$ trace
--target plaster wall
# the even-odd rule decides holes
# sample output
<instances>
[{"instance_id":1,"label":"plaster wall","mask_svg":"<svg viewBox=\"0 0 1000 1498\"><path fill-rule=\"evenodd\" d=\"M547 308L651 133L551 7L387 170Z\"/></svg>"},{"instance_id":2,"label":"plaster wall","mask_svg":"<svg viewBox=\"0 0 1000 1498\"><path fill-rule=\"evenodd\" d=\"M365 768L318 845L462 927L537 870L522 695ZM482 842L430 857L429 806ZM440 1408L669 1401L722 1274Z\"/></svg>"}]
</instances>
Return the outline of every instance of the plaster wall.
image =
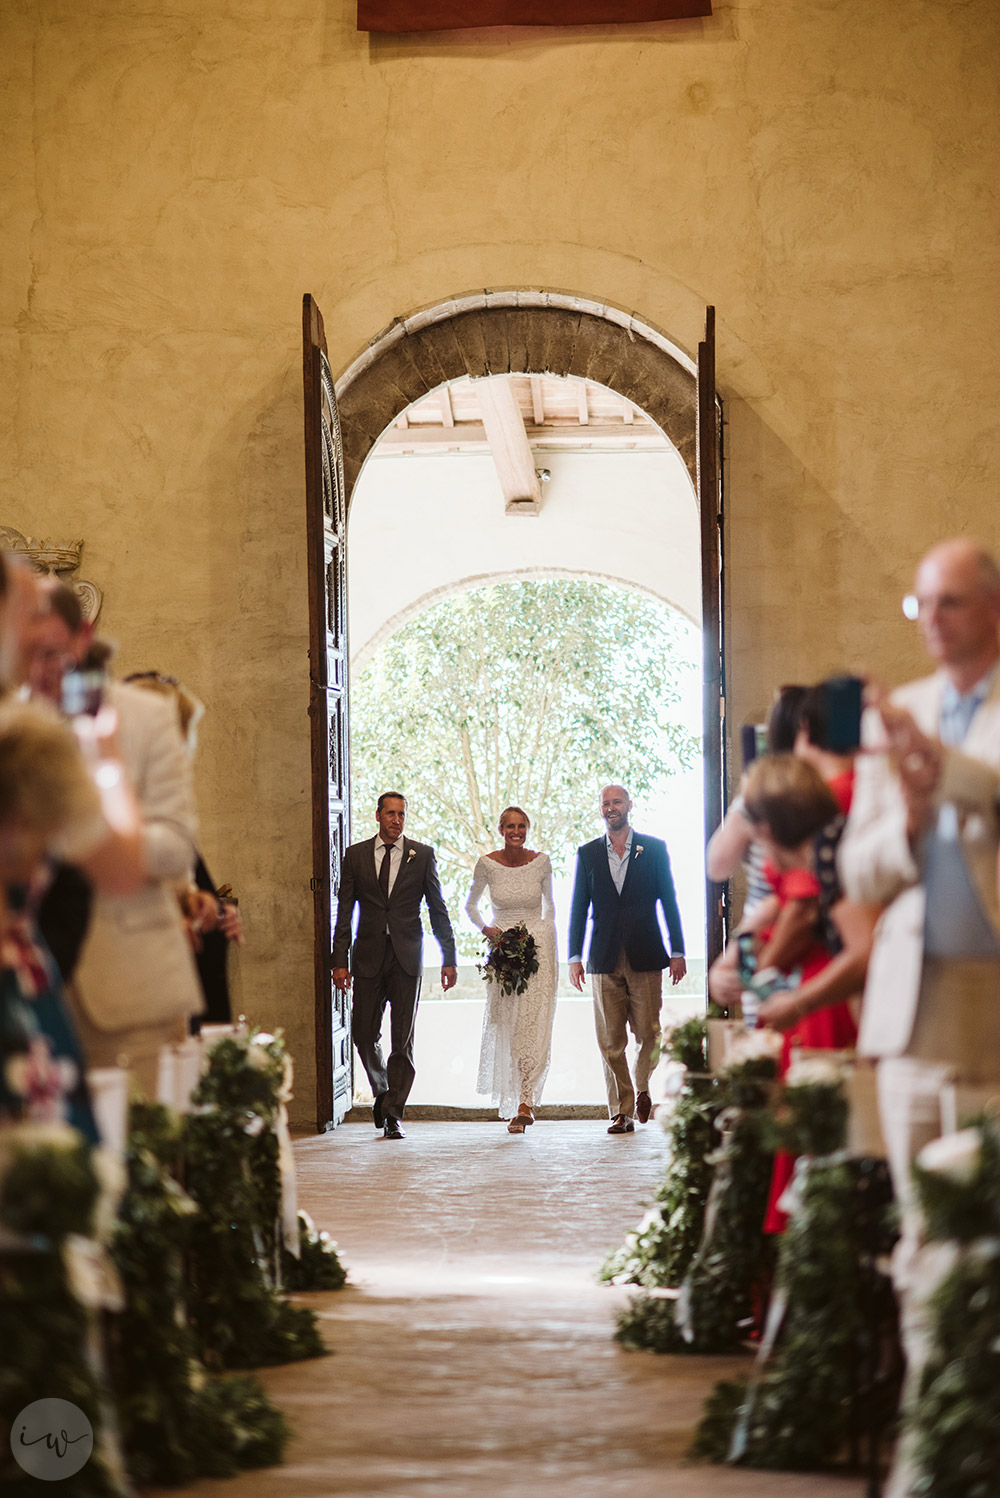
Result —
<instances>
[{"instance_id":1,"label":"plaster wall","mask_svg":"<svg viewBox=\"0 0 1000 1498\"><path fill-rule=\"evenodd\" d=\"M860 661L896 680L919 666L919 650L897 606L919 549L944 532L995 534L998 112L995 79L1000 12L992 0L909 0L905 7L860 0L717 0L714 19L674 25L378 39L356 34L350 0L5 0L0 19L0 266L0 462L5 476L3 521L33 535L85 537L85 573L106 588L105 630L120 640L123 668L158 665L182 675L208 704L200 761L204 850L218 879L232 879L243 899L249 942L241 958L244 1002L251 1017L286 1026L299 1061L298 1119L312 1117L311 927L299 318L302 291L312 290L323 309L335 371L396 316L478 287L541 286L577 292L633 310L693 352L708 301L719 308L719 384L727 408L730 703L735 719L760 709L773 682Z\"/></svg>"},{"instance_id":2,"label":"plaster wall","mask_svg":"<svg viewBox=\"0 0 1000 1498\"><path fill-rule=\"evenodd\" d=\"M352 666L363 666L375 647L423 607L452 590L462 579L567 573L623 582L666 601L696 623L700 622L700 546L696 501L687 473L674 448L659 451L622 453L536 452L536 464L549 470L550 480L542 486L542 511L536 516L507 515L496 470L489 453L413 456L373 454L360 476L349 515L349 617ZM390 587L377 585L386 570L385 547L395 548Z\"/></svg>"}]
</instances>

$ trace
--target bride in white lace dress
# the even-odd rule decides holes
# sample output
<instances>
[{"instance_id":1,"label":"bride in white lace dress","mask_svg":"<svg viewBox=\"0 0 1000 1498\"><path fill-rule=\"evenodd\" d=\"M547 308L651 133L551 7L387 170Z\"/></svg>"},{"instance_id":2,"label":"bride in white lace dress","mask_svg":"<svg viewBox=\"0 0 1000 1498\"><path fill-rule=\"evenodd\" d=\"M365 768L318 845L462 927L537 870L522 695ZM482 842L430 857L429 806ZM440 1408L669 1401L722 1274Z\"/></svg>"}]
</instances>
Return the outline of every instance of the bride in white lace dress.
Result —
<instances>
[{"instance_id":1,"label":"bride in white lace dress","mask_svg":"<svg viewBox=\"0 0 1000 1498\"><path fill-rule=\"evenodd\" d=\"M491 1096L503 1118L512 1115L508 1131L521 1134L534 1120L533 1108L538 1104L549 1066L558 971L551 866L549 855L524 848L530 821L520 807L506 807L498 825L505 847L479 859L465 909L471 921L493 943L503 931L523 922L535 939L540 966L522 994L503 996L494 980L488 983L477 1091ZM480 912L480 900L488 890L493 924L486 924Z\"/></svg>"}]
</instances>

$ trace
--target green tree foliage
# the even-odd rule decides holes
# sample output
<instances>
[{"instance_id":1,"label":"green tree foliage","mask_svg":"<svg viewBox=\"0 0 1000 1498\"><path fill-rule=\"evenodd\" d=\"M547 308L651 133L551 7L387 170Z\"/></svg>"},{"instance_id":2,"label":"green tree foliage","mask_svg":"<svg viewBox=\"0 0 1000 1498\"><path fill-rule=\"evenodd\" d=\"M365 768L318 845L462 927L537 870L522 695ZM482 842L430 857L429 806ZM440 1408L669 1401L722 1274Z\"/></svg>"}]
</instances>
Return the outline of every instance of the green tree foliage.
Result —
<instances>
[{"instance_id":1,"label":"green tree foliage","mask_svg":"<svg viewBox=\"0 0 1000 1498\"><path fill-rule=\"evenodd\" d=\"M355 835L367 835L379 791L398 788L408 796L412 832L435 845L445 893L453 912L462 907L477 859L496 845L499 811L512 802L523 806L532 818L531 844L547 850L558 868L578 843L594 835L596 797L602 784L620 780L641 798L696 758L699 740L680 722L681 689L697 667L698 630L662 603L619 587L590 581L558 579L489 585L438 603L402 627L382 646L352 684L353 815Z\"/></svg>"}]
</instances>

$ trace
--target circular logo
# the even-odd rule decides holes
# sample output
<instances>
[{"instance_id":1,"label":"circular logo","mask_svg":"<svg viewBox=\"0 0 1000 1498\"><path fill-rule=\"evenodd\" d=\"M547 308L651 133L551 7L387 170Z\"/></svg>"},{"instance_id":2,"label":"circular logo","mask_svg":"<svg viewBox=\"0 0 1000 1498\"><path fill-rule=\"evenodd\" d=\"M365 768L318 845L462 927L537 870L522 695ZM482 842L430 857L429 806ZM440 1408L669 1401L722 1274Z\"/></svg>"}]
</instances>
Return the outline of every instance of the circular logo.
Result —
<instances>
[{"instance_id":1,"label":"circular logo","mask_svg":"<svg viewBox=\"0 0 1000 1498\"><path fill-rule=\"evenodd\" d=\"M78 1406L71 1402L56 1398L43 1398L25 1407L15 1419L11 1431L10 1443L14 1458L27 1474L44 1481L56 1481L78 1473L89 1459L94 1445L93 1428L88 1418Z\"/></svg>"}]
</instances>

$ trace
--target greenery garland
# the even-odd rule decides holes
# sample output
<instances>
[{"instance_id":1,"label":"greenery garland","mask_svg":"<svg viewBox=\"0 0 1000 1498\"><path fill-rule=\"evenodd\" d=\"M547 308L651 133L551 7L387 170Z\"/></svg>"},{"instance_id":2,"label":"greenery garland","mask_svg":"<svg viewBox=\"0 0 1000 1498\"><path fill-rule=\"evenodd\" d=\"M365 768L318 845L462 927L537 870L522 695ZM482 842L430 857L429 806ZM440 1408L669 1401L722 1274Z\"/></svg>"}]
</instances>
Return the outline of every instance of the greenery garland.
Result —
<instances>
[{"instance_id":1,"label":"greenery garland","mask_svg":"<svg viewBox=\"0 0 1000 1498\"><path fill-rule=\"evenodd\" d=\"M864 1338L873 1334L862 1311L872 1300L872 1285L866 1283L865 1252L872 1249L873 1223L858 1185L867 1167L843 1154L848 1108L839 1071L827 1063L805 1063L790 1073L770 1130L776 1143L800 1157L791 1193L797 1200L781 1240L774 1295L758 1366L748 1383L721 1382L710 1397L696 1435L693 1456L779 1470L814 1470L833 1463L850 1435L860 1365L865 1352Z\"/></svg>"},{"instance_id":2,"label":"greenery garland","mask_svg":"<svg viewBox=\"0 0 1000 1498\"><path fill-rule=\"evenodd\" d=\"M106 1432L112 1394L130 1478L137 1483L181 1483L200 1476L223 1477L280 1461L290 1432L284 1419L252 1377L208 1375L198 1351L202 1339L214 1366L252 1366L323 1353L312 1312L289 1304L277 1293L282 1283L294 1290L341 1288L347 1277L333 1241L304 1213L298 1213L300 1258L286 1251L280 1228L281 1187L275 1126L288 1090L290 1069L281 1037L256 1036L219 1042L195 1096L198 1113L183 1121L158 1104L132 1106L124 1183L106 1153L93 1150L70 1128L20 1125L0 1133L0 1486L13 1496L36 1491L37 1483L14 1464L9 1431L20 1410L38 1398L59 1397L79 1405L95 1429L94 1453L82 1470L59 1485L66 1498L116 1498L124 1480ZM93 1347L100 1344L89 1296L82 1296L71 1249L96 1233L109 1240L124 1294L124 1310L104 1319L110 1342L111 1385L107 1385ZM124 1185L117 1218L112 1210Z\"/></svg>"},{"instance_id":3,"label":"greenery garland","mask_svg":"<svg viewBox=\"0 0 1000 1498\"><path fill-rule=\"evenodd\" d=\"M318 1229L308 1213L300 1209L298 1216L300 1254L297 1258L285 1249L282 1253L282 1275L285 1289L292 1292L339 1290L347 1283L347 1272L339 1256L338 1246L326 1231Z\"/></svg>"},{"instance_id":4,"label":"greenery garland","mask_svg":"<svg viewBox=\"0 0 1000 1498\"><path fill-rule=\"evenodd\" d=\"M619 1316L616 1338L626 1346L662 1352L721 1352L739 1348L759 1314L764 1287L770 1275L773 1249L762 1228L774 1158L766 1124L766 1104L776 1068L772 1055L752 1053L752 1048L719 1075L710 1104L701 1099L704 1119L710 1118L723 1133L721 1146L701 1156L701 1164L712 1172L712 1221L708 1221L709 1209L702 1208L701 1240L687 1267L679 1301L641 1292ZM679 1223L683 1232L674 1240L678 1267L693 1243L692 1227L700 1208L682 1202ZM678 1170L676 1185L694 1180L700 1194L706 1177L697 1175L696 1156ZM685 1126L691 1116L685 1109L680 1117Z\"/></svg>"},{"instance_id":5,"label":"greenery garland","mask_svg":"<svg viewBox=\"0 0 1000 1498\"><path fill-rule=\"evenodd\" d=\"M185 1278L184 1258L198 1208L171 1176L178 1169L182 1132L180 1120L162 1105L134 1104L131 1110L127 1157L128 1186L121 1206L113 1245L115 1259L127 1293L124 1313L116 1319L112 1360L117 1404L129 1471L135 1483L177 1484L201 1476L224 1477L243 1469L279 1463L290 1432L283 1417L253 1379L244 1376L208 1377L198 1359L195 1339L184 1314Z\"/></svg>"},{"instance_id":6,"label":"greenery garland","mask_svg":"<svg viewBox=\"0 0 1000 1498\"><path fill-rule=\"evenodd\" d=\"M664 1124L668 1145L668 1167L651 1206L635 1229L628 1234L624 1244L609 1254L597 1276L602 1282L659 1288L679 1285L698 1247L712 1172L707 1158L712 1146L713 1125L721 1106L716 1079L707 1075L707 1025L701 1015L673 1028L664 1036L664 1053L686 1068L684 1080Z\"/></svg>"},{"instance_id":7,"label":"greenery garland","mask_svg":"<svg viewBox=\"0 0 1000 1498\"><path fill-rule=\"evenodd\" d=\"M1000 1125L995 1118L984 1118L976 1127L938 1141L923 1151L914 1172L929 1238L950 1247L941 1253L952 1262L930 1300L932 1351L922 1377L919 1394L906 1420L913 1436L913 1459L917 1475L910 1491L921 1498L993 1498L1000 1489Z\"/></svg>"},{"instance_id":8,"label":"greenery garland","mask_svg":"<svg viewBox=\"0 0 1000 1498\"><path fill-rule=\"evenodd\" d=\"M671 1060L684 1067L688 1073L703 1074L708 1072L708 1031L706 1015L696 1015L674 1026L664 1033L661 1052Z\"/></svg>"},{"instance_id":9,"label":"greenery garland","mask_svg":"<svg viewBox=\"0 0 1000 1498\"><path fill-rule=\"evenodd\" d=\"M80 1301L69 1280L67 1249L75 1236L92 1239L102 1190L91 1146L67 1126L14 1125L0 1132L0 1318L0 1488L10 1498L39 1491L38 1481L28 1476L15 1461L9 1440L15 1419L26 1406L41 1398L60 1398L79 1406L95 1431L92 1457L75 1476L61 1480L60 1492L68 1498L108 1498L123 1491L108 1456L105 1415L107 1392L102 1375L85 1349L93 1331L93 1313Z\"/></svg>"},{"instance_id":10,"label":"greenery garland","mask_svg":"<svg viewBox=\"0 0 1000 1498\"><path fill-rule=\"evenodd\" d=\"M274 1129L288 1087L290 1067L281 1034L226 1037L213 1045L206 1070L192 1096L195 1111L185 1119L183 1142L186 1189L200 1209L192 1221L189 1258L189 1312L203 1360L209 1368L250 1368L319 1356L325 1352L313 1311L286 1302L280 1295L278 1147Z\"/></svg>"}]
</instances>

